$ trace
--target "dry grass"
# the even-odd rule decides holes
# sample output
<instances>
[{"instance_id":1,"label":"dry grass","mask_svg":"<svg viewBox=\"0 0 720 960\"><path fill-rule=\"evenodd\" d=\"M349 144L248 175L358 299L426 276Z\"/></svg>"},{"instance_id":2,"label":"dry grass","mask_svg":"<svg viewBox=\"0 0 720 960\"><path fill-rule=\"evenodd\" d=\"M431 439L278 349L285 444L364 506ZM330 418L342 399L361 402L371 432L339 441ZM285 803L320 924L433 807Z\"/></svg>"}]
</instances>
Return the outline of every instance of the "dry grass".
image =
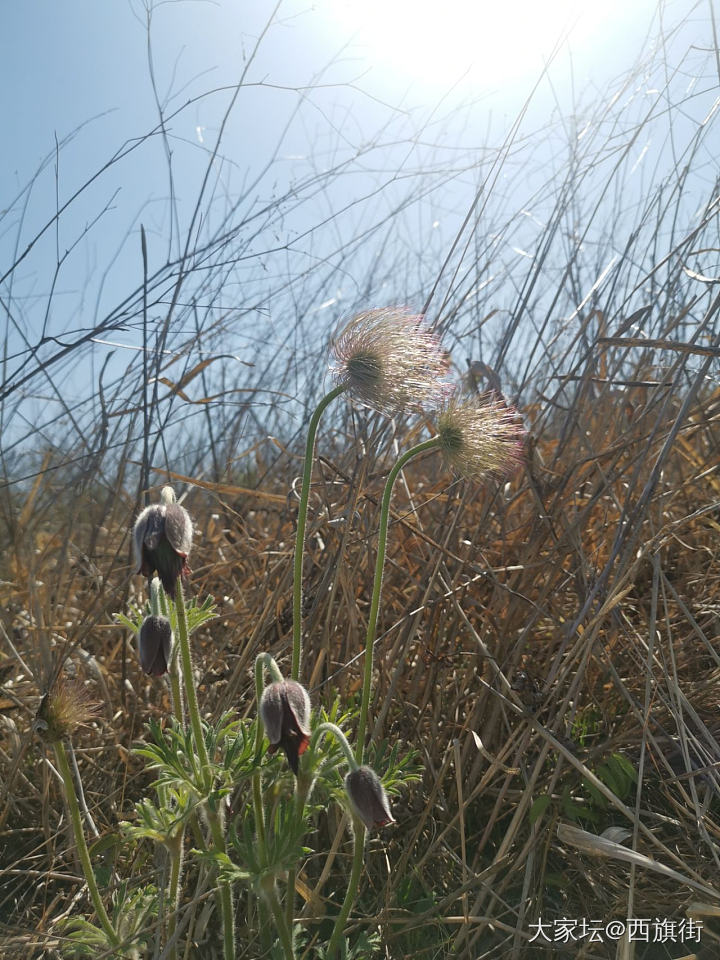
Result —
<instances>
[{"instance_id":1,"label":"dry grass","mask_svg":"<svg viewBox=\"0 0 720 960\"><path fill-rule=\"evenodd\" d=\"M685 406L666 386L613 389L584 379L571 410L542 421L540 408L524 412L531 428L525 468L505 486L449 482L438 458L411 465L396 494L382 609L373 715L375 737L416 747L422 760L423 784L394 802L398 828L372 845L366 891L358 909L370 913L390 956L528 956L529 922L537 917L683 917L691 904L718 896L718 630L717 519L720 392L702 390ZM12 548L4 556L2 595L2 863L0 905L8 945L28 954L54 956L51 922L64 912L86 908L57 781L31 728L45 676L58 664L86 679L103 706L103 718L76 745L87 801L100 837L110 837L146 781L129 748L149 717L168 713L167 691L139 673L130 638L111 621L138 584L129 576L127 532L133 514L131 498L70 500L47 469L5 520ZM287 461L253 493L206 484L186 499L199 531L192 590L217 597L221 615L202 637L200 694L208 711L253 711L249 665L262 648L283 660L289 653L291 551L295 509ZM371 583L375 524L388 453L360 460L335 436L331 453L323 446L312 497L307 571L306 668L315 701L351 701L359 686L361 648ZM628 828L625 845L682 874L686 882L606 857L591 857L558 839L558 825L569 821L597 834L612 824ZM583 781L597 776L613 752L628 758L641 786L592 797ZM332 812L322 829L339 853L332 870L343 871L349 843ZM382 450L387 424L378 421L369 448ZM318 881L318 863L312 857L302 878L312 888ZM720 930L706 917L704 944L717 943ZM529 812L542 796L551 798L538 817ZM610 956L585 945L575 956ZM99 857L112 869L116 846Z\"/></svg>"}]
</instances>

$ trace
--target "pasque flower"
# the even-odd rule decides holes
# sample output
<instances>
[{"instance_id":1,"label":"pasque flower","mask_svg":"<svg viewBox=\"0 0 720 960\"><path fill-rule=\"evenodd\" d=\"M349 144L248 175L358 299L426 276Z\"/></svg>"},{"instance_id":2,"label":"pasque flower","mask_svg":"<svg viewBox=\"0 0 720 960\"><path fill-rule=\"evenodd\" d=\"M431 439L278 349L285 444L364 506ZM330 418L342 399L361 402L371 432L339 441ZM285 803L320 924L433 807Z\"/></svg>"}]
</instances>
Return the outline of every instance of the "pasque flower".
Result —
<instances>
[{"instance_id":1,"label":"pasque flower","mask_svg":"<svg viewBox=\"0 0 720 960\"><path fill-rule=\"evenodd\" d=\"M395 822L390 809L386 793L379 778L373 769L366 765L362 765L351 771L345 777L345 789L354 812L363 822L368 829L378 828Z\"/></svg>"},{"instance_id":2,"label":"pasque flower","mask_svg":"<svg viewBox=\"0 0 720 960\"><path fill-rule=\"evenodd\" d=\"M296 776L299 768L299 757L306 750L310 740L310 700L306 689L297 681L282 681L272 683L265 687L260 702L260 716L270 743L269 753L273 753L282 747L291 769Z\"/></svg>"},{"instance_id":3,"label":"pasque flower","mask_svg":"<svg viewBox=\"0 0 720 960\"><path fill-rule=\"evenodd\" d=\"M447 394L448 386L442 381L448 371L448 360L438 340L424 323L422 317L413 315L404 308L383 308L360 313L344 328L333 345L335 379L360 401L385 414L392 415L404 410L420 410L427 406L434 406Z\"/></svg>"},{"instance_id":4,"label":"pasque flower","mask_svg":"<svg viewBox=\"0 0 720 960\"><path fill-rule=\"evenodd\" d=\"M513 472L521 460L524 434L519 413L500 399L489 394L463 399L452 399L445 404L438 415L437 424L439 445L450 467L461 476L473 479L480 479L488 475L503 477Z\"/></svg>"},{"instance_id":5,"label":"pasque flower","mask_svg":"<svg viewBox=\"0 0 720 960\"><path fill-rule=\"evenodd\" d=\"M137 572L149 578L156 570L167 595L175 599L176 583L179 576L186 577L190 572L187 561L192 542L192 523L186 510L175 501L175 495L172 487L166 486L161 490L161 503L149 506L142 511L135 522L133 533L137 565Z\"/></svg>"},{"instance_id":6,"label":"pasque flower","mask_svg":"<svg viewBox=\"0 0 720 960\"><path fill-rule=\"evenodd\" d=\"M143 621L138 636L138 647L140 664L144 672L152 676L160 676L168 672L168 666L172 647L173 637L170 621L165 616L148 616Z\"/></svg>"}]
</instances>

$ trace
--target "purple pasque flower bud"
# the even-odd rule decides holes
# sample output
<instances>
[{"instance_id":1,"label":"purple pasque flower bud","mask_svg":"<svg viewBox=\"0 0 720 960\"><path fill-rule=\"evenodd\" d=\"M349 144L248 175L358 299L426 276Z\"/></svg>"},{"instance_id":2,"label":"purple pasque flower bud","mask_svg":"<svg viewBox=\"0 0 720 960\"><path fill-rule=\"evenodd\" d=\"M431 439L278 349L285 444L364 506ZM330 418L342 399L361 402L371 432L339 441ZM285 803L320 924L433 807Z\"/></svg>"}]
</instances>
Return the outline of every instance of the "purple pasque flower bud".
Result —
<instances>
[{"instance_id":1,"label":"purple pasque flower bud","mask_svg":"<svg viewBox=\"0 0 720 960\"><path fill-rule=\"evenodd\" d=\"M149 506L142 511L135 522L133 533L137 568L136 572L150 578L156 570L165 591L174 600L178 576L187 577L191 572L187 562L192 542L192 523L188 514L183 507L176 503L173 489L167 485L161 492L161 503Z\"/></svg>"},{"instance_id":2,"label":"purple pasque flower bud","mask_svg":"<svg viewBox=\"0 0 720 960\"><path fill-rule=\"evenodd\" d=\"M259 707L260 716L270 743L269 753L273 753L281 747L285 753L291 770L297 776L299 765L299 757L306 750L310 740L310 699L306 690L298 681L283 681L270 684L264 688Z\"/></svg>"},{"instance_id":3,"label":"purple pasque flower bud","mask_svg":"<svg viewBox=\"0 0 720 960\"><path fill-rule=\"evenodd\" d=\"M138 636L138 644L140 665L144 672L151 676L160 676L167 673L172 648L173 636L170 622L165 616L148 616L143 621Z\"/></svg>"},{"instance_id":4,"label":"purple pasque flower bud","mask_svg":"<svg viewBox=\"0 0 720 960\"><path fill-rule=\"evenodd\" d=\"M363 822L369 830L395 823L384 788L379 778L373 769L364 765L349 772L345 778L345 788L353 811Z\"/></svg>"},{"instance_id":5,"label":"purple pasque flower bud","mask_svg":"<svg viewBox=\"0 0 720 960\"><path fill-rule=\"evenodd\" d=\"M333 344L334 365L333 372L338 383L346 386L352 397L390 416L405 410L420 410L428 406L434 407L447 395L448 387L444 380L448 371L448 360L437 338L425 324L422 317L413 315L408 309L395 307L367 311L355 317L344 329Z\"/></svg>"}]
</instances>

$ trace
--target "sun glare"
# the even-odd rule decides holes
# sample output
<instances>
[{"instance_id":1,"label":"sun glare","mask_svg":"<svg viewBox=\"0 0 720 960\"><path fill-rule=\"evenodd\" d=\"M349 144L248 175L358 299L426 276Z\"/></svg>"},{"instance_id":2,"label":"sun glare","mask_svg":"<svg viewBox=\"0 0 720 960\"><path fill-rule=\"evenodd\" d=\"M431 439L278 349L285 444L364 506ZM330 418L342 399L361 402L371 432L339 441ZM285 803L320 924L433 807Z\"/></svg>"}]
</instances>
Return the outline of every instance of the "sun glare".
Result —
<instances>
[{"instance_id":1,"label":"sun glare","mask_svg":"<svg viewBox=\"0 0 720 960\"><path fill-rule=\"evenodd\" d=\"M558 40L569 34L572 48L578 50L591 41L600 26L616 24L621 6L620 0L505 0L338 0L332 0L328 7L330 14L344 29L354 35L353 49L370 60L414 81L430 85L450 85L461 79L477 87L496 88L509 80L538 72L550 56Z\"/></svg>"}]
</instances>

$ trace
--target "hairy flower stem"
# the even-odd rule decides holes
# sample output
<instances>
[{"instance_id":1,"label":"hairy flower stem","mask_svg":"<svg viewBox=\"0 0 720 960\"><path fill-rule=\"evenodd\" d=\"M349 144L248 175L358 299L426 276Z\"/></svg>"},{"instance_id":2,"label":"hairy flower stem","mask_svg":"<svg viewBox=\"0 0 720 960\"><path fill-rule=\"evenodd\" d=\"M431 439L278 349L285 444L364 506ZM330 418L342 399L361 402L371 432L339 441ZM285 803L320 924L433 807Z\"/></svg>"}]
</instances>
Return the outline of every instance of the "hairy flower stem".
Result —
<instances>
[{"instance_id":1,"label":"hairy flower stem","mask_svg":"<svg viewBox=\"0 0 720 960\"><path fill-rule=\"evenodd\" d=\"M360 713L359 717L354 769L364 761L364 744L372 685L373 659L382 586L391 498L394 484L403 467L410 459L427 451L439 448L439 441L437 437L417 445L404 453L394 466L387 478L382 501L378 539L378 547L371 604L366 635L364 677ZM345 926L356 897L362 870L365 838L365 827L360 818L353 816L354 847L353 862L345 898L331 935L327 955L330 960L339 948L340 941L344 934Z\"/></svg>"},{"instance_id":2,"label":"hairy flower stem","mask_svg":"<svg viewBox=\"0 0 720 960\"><path fill-rule=\"evenodd\" d=\"M312 753L316 747L320 737L328 733L332 734L338 742L346 758L351 770L357 769L359 765L345 735L342 731L336 724L329 722L323 722L314 729L309 745L309 749Z\"/></svg>"},{"instance_id":3,"label":"hairy flower stem","mask_svg":"<svg viewBox=\"0 0 720 960\"><path fill-rule=\"evenodd\" d=\"M256 698L257 696L258 708L262 697L264 682L264 671L266 668L272 678L272 682L282 683L284 678L274 658L268 652L263 652L256 657L255 664ZM257 743L261 745L262 739L262 727L259 727L256 736Z\"/></svg>"},{"instance_id":4,"label":"hairy flower stem","mask_svg":"<svg viewBox=\"0 0 720 960\"><path fill-rule=\"evenodd\" d=\"M291 929L288 925L280 904L274 885L264 890L265 898L271 910L279 938L286 960L295 960L295 953L293 945L292 933Z\"/></svg>"},{"instance_id":5,"label":"hairy flower stem","mask_svg":"<svg viewBox=\"0 0 720 960\"><path fill-rule=\"evenodd\" d=\"M223 951L224 960L234 960L235 956L234 916L231 884L227 881L219 882L219 891L223 924ZM222 826L219 815L208 810L208 817L214 848L221 853L226 853L226 845Z\"/></svg>"},{"instance_id":6,"label":"hairy flower stem","mask_svg":"<svg viewBox=\"0 0 720 960\"><path fill-rule=\"evenodd\" d=\"M340 912L337 917L328 946L326 955L328 960L332 960L339 948L341 940L344 936L345 928L351 910L355 900L364 861L365 826L359 818L353 816L354 852L351 872L345 897Z\"/></svg>"},{"instance_id":7,"label":"hairy flower stem","mask_svg":"<svg viewBox=\"0 0 720 960\"><path fill-rule=\"evenodd\" d=\"M378 539L378 545L372 596L366 636L365 651L364 676L355 755L357 764L362 764L364 755L364 744L372 683L374 645L376 637L379 608L381 596L391 498L394 484L401 470L410 459L429 450L437 449L440 444L440 440L436 437L418 444L404 453L394 466L387 478L382 501Z\"/></svg>"},{"instance_id":8,"label":"hairy flower stem","mask_svg":"<svg viewBox=\"0 0 720 960\"><path fill-rule=\"evenodd\" d=\"M287 891L285 907L286 922L292 931L295 918L296 884L297 878L297 867L294 866L288 870L287 881ZM294 812L298 824L303 816L310 784L306 782L307 778L302 775L296 779L294 797Z\"/></svg>"},{"instance_id":9,"label":"hairy flower stem","mask_svg":"<svg viewBox=\"0 0 720 960\"><path fill-rule=\"evenodd\" d=\"M259 707L263 693L264 670L267 669L275 683L282 683L284 678L275 660L268 652L256 656L255 667L256 699ZM253 775L253 795L259 842L263 850L265 847L265 830L260 771L258 767ZM289 868L287 882L287 893L285 907L285 918L287 926L292 932L294 921L295 891L297 868ZM300 773L295 782L295 814L299 821L302 817L309 786ZM261 712L258 708L258 722L256 730L256 757L261 750L263 729Z\"/></svg>"},{"instance_id":10,"label":"hairy flower stem","mask_svg":"<svg viewBox=\"0 0 720 960\"><path fill-rule=\"evenodd\" d=\"M178 657L178 646L176 641L172 648L169 668L170 686L173 714L178 724L183 727L185 722L183 698ZM158 578L153 578L151 585L151 609L154 616L162 615L170 619L169 605L167 597ZM159 614L155 609L155 602L159 608ZM157 592L157 601L153 598Z\"/></svg>"},{"instance_id":11,"label":"hairy flower stem","mask_svg":"<svg viewBox=\"0 0 720 960\"><path fill-rule=\"evenodd\" d=\"M264 859L266 848L266 840L264 810L262 792L261 774L259 760L263 736L263 726L259 710L264 684L264 672L266 668L276 682L282 682L283 677L274 659L269 653L261 653L255 659L255 675L256 701L258 708L258 714L256 726L255 748L256 766L252 776L253 803L257 836L260 849ZM260 913L269 903L264 900L260 900ZM262 928L261 935L266 932Z\"/></svg>"},{"instance_id":12,"label":"hairy flower stem","mask_svg":"<svg viewBox=\"0 0 720 960\"><path fill-rule=\"evenodd\" d=\"M184 857L184 831L167 847L170 861L170 877L168 894L170 911L168 920L167 935L167 941L172 943L176 930L180 899L180 879ZM173 944L170 953L170 960L177 960L177 945Z\"/></svg>"},{"instance_id":13,"label":"hairy flower stem","mask_svg":"<svg viewBox=\"0 0 720 960\"><path fill-rule=\"evenodd\" d=\"M184 726L184 706L178 661L177 656L173 656L171 660L170 669L170 685L173 713L178 724L182 727Z\"/></svg>"},{"instance_id":14,"label":"hairy flower stem","mask_svg":"<svg viewBox=\"0 0 720 960\"><path fill-rule=\"evenodd\" d=\"M208 752L205 743L196 692L190 650L188 625L181 580L178 576L176 583L175 603L177 616L178 639L186 700L197 754L207 788L211 787ZM235 954L234 922L231 885L227 882L220 882L219 889L224 935L224 960L234 960ZM206 811L214 848L219 852L226 853L226 848L222 825L218 813L207 807Z\"/></svg>"},{"instance_id":15,"label":"hairy flower stem","mask_svg":"<svg viewBox=\"0 0 720 960\"><path fill-rule=\"evenodd\" d=\"M308 504L316 435L321 416L330 403L348 388L344 384L338 386L331 391L320 401L311 418L308 427L301 492L298 513L294 560L293 587L293 647L291 669L291 679L298 680L300 672L302 648L302 583L304 546Z\"/></svg>"},{"instance_id":16,"label":"hairy flower stem","mask_svg":"<svg viewBox=\"0 0 720 960\"><path fill-rule=\"evenodd\" d=\"M263 732L263 726L259 708L264 686L264 672L266 668L273 678L273 682L282 682L283 678L276 661L269 653L261 653L256 657L255 668L256 702L258 706L258 716L256 725L255 756L259 758L262 746ZM261 849L265 851L266 842L260 766L259 761L252 778L254 807L257 833Z\"/></svg>"},{"instance_id":17,"label":"hairy flower stem","mask_svg":"<svg viewBox=\"0 0 720 960\"><path fill-rule=\"evenodd\" d=\"M354 833L356 842L350 880L344 901L333 932L327 954L328 958L332 957L332 952L337 946L354 901L362 867L364 846L365 827L357 817L353 817ZM323 722L314 729L309 748L310 752L314 751L320 738L326 734L332 734L340 745L351 771L357 769L358 765L351 747L345 735L337 725L329 722ZM306 788L303 804L307 798L308 791ZM302 816L302 807L298 814Z\"/></svg>"},{"instance_id":18,"label":"hairy flower stem","mask_svg":"<svg viewBox=\"0 0 720 960\"><path fill-rule=\"evenodd\" d=\"M181 581L179 576L176 582L175 602L177 617L178 639L186 699L197 753L204 775L207 776L209 761L203 733L194 679L190 648L187 618Z\"/></svg>"},{"instance_id":19,"label":"hairy flower stem","mask_svg":"<svg viewBox=\"0 0 720 960\"><path fill-rule=\"evenodd\" d=\"M256 702L258 706L258 716L256 726L255 749L255 757L259 758L262 746L263 732L263 726L259 708L264 686L264 669L269 672L274 682L283 682L283 676L274 658L269 653L265 652L257 656L255 662L255 674ZM258 764L253 774L253 798L258 839L262 850L265 851L265 827L260 768Z\"/></svg>"},{"instance_id":20,"label":"hairy flower stem","mask_svg":"<svg viewBox=\"0 0 720 960\"><path fill-rule=\"evenodd\" d=\"M105 908L98 888L84 835L80 810L66 751L61 740L53 744L57 765L63 781L65 794L73 827L74 835L79 857L85 878L98 919L111 947L117 947L120 943L120 939L113 927Z\"/></svg>"}]
</instances>

